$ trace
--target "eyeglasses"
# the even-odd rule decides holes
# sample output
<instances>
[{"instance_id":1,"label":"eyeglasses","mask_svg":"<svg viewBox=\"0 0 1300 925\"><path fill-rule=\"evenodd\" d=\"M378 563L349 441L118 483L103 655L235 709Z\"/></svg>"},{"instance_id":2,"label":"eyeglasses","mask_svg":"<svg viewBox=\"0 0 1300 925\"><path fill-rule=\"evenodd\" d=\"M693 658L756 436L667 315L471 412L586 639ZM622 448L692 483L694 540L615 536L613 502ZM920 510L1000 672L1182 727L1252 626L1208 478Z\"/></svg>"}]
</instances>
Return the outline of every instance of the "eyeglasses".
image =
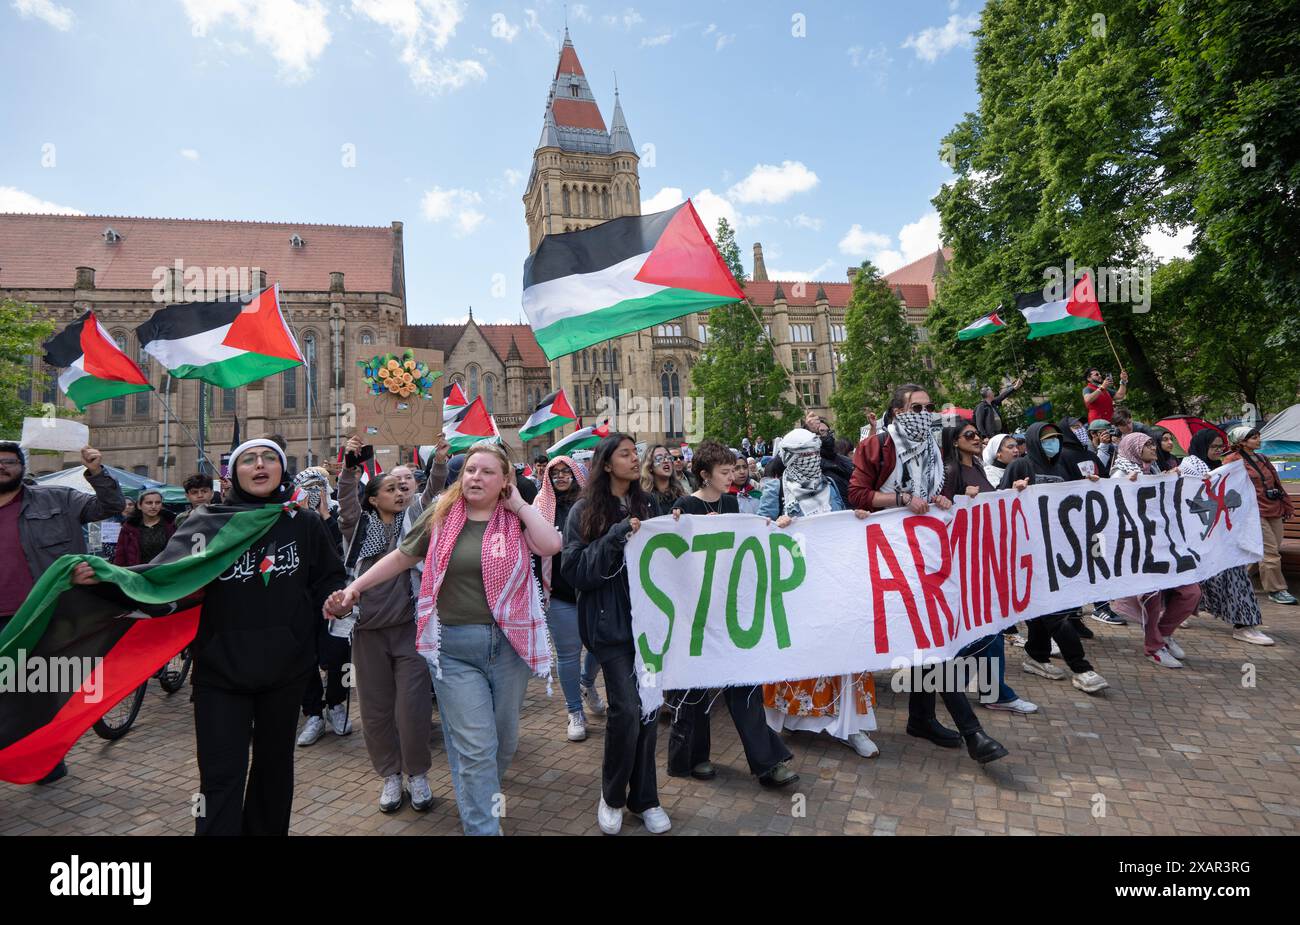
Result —
<instances>
[{"instance_id":1,"label":"eyeglasses","mask_svg":"<svg viewBox=\"0 0 1300 925\"><path fill-rule=\"evenodd\" d=\"M973 440L977 440L981 438L977 431L971 430L972 431L967 431L960 434L960 439Z\"/></svg>"},{"instance_id":2,"label":"eyeglasses","mask_svg":"<svg viewBox=\"0 0 1300 925\"><path fill-rule=\"evenodd\" d=\"M913 403L909 406L912 413L919 413L923 411L928 412L934 412L936 408L935 404L932 402L923 405L919 403Z\"/></svg>"},{"instance_id":3,"label":"eyeglasses","mask_svg":"<svg viewBox=\"0 0 1300 925\"><path fill-rule=\"evenodd\" d=\"M674 458L666 454L660 453L654 455L652 459L653 463L658 464Z\"/></svg>"},{"instance_id":4,"label":"eyeglasses","mask_svg":"<svg viewBox=\"0 0 1300 925\"><path fill-rule=\"evenodd\" d=\"M12 458L10 459L0 459L0 468L21 468L22 464L20 460L16 458Z\"/></svg>"},{"instance_id":5,"label":"eyeglasses","mask_svg":"<svg viewBox=\"0 0 1300 925\"><path fill-rule=\"evenodd\" d=\"M244 466L255 466L259 459L264 466L270 466L279 462L279 455L272 451L267 451L260 453L248 453L240 457L237 465Z\"/></svg>"}]
</instances>

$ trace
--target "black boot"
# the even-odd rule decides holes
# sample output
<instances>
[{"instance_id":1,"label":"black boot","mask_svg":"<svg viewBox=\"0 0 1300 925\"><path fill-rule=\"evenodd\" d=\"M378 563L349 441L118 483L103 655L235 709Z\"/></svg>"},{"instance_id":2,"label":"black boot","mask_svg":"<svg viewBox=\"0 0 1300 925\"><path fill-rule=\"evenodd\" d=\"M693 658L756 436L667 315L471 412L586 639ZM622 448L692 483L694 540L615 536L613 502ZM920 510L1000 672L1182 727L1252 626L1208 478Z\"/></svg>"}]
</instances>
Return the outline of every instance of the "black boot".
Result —
<instances>
[{"instance_id":1,"label":"black boot","mask_svg":"<svg viewBox=\"0 0 1300 925\"><path fill-rule=\"evenodd\" d=\"M981 729L964 737L969 755L980 764L985 764L1009 755L1007 749Z\"/></svg>"},{"instance_id":2,"label":"black boot","mask_svg":"<svg viewBox=\"0 0 1300 925\"><path fill-rule=\"evenodd\" d=\"M59 780L66 776L68 772L67 766L65 761L61 760L46 776L35 782L40 785L49 784Z\"/></svg>"},{"instance_id":3,"label":"black boot","mask_svg":"<svg viewBox=\"0 0 1300 925\"><path fill-rule=\"evenodd\" d=\"M947 748L960 748L961 740L960 734L945 727L934 718L929 718L928 720L920 721L909 719L906 728L907 734L916 737L926 739L939 746Z\"/></svg>"}]
</instances>

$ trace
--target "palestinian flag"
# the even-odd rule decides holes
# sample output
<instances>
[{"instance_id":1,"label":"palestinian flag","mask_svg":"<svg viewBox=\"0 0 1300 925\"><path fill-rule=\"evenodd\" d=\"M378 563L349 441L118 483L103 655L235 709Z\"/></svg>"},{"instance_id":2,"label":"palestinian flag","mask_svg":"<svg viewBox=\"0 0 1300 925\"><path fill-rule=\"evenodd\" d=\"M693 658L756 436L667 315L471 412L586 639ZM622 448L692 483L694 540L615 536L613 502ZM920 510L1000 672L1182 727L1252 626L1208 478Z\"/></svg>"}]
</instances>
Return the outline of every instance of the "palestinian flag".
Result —
<instances>
[{"instance_id":1,"label":"palestinian flag","mask_svg":"<svg viewBox=\"0 0 1300 925\"><path fill-rule=\"evenodd\" d=\"M969 340L978 338L994 332L1006 326L996 311L977 320L959 331L957 335L958 340Z\"/></svg>"},{"instance_id":2,"label":"palestinian flag","mask_svg":"<svg viewBox=\"0 0 1300 925\"><path fill-rule=\"evenodd\" d=\"M448 419L457 411L469 404L459 383L454 382L444 388L444 405L443 414L444 420Z\"/></svg>"},{"instance_id":3,"label":"palestinian flag","mask_svg":"<svg viewBox=\"0 0 1300 925\"><path fill-rule=\"evenodd\" d=\"M546 451L548 458L552 459L560 455L569 455L578 450L594 447L605 437L609 436L610 432L607 421L598 426L589 426L578 430L554 444Z\"/></svg>"},{"instance_id":4,"label":"palestinian flag","mask_svg":"<svg viewBox=\"0 0 1300 925\"><path fill-rule=\"evenodd\" d=\"M689 200L675 208L651 215L616 218L577 232L546 236L524 265L523 307L540 345L550 360L620 335L639 330L694 312L741 300L744 296Z\"/></svg>"},{"instance_id":5,"label":"palestinian flag","mask_svg":"<svg viewBox=\"0 0 1300 925\"><path fill-rule=\"evenodd\" d=\"M496 439L498 435L491 417L487 412L483 399L480 395L471 403L453 412L444 422L444 436L448 443L452 453L462 452L474 444L482 441Z\"/></svg>"},{"instance_id":6,"label":"palestinian flag","mask_svg":"<svg viewBox=\"0 0 1300 925\"><path fill-rule=\"evenodd\" d=\"M149 320L136 329L141 348L161 362L174 377L198 379L223 388L236 388L303 364L303 355L281 312L277 287L270 287L247 301L222 301L173 305L157 310Z\"/></svg>"},{"instance_id":7,"label":"palestinian flag","mask_svg":"<svg viewBox=\"0 0 1300 925\"><path fill-rule=\"evenodd\" d=\"M520 430L519 435L521 441L526 441L576 421L576 416L562 388L543 398Z\"/></svg>"},{"instance_id":8,"label":"palestinian flag","mask_svg":"<svg viewBox=\"0 0 1300 925\"><path fill-rule=\"evenodd\" d=\"M1016 305L1030 326L1029 339L1082 330L1102 325L1104 321L1094 293L1093 285L1089 275L1085 274L1075 285L1068 298L1054 301L1046 301L1041 291L1016 296Z\"/></svg>"},{"instance_id":9,"label":"palestinian flag","mask_svg":"<svg viewBox=\"0 0 1300 925\"><path fill-rule=\"evenodd\" d=\"M6 691L0 698L0 780L18 784L35 782L50 772L86 730L193 640L199 622L199 606L188 599L223 573L272 527L284 508L273 504L260 508L211 506L190 512L158 557L147 564L124 568L90 555L64 555L42 574L21 607L0 635L0 682ZM79 562L88 562L101 582L101 593L71 583L71 572ZM135 610L102 594L105 585L113 585L135 603ZM80 667L89 666L88 680L78 686ZM195 548L205 548L204 555L193 555Z\"/></svg>"},{"instance_id":10,"label":"palestinian flag","mask_svg":"<svg viewBox=\"0 0 1300 925\"><path fill-rule=\"evenodd\" d=\"M54 367L67 367L58 379L60 388L81 412L90 404L128 394L153 389L144 373L118 346L98 322L93 311L86 311L82 316L44 344L45 362Z\"/></svg>"}]
</instances>

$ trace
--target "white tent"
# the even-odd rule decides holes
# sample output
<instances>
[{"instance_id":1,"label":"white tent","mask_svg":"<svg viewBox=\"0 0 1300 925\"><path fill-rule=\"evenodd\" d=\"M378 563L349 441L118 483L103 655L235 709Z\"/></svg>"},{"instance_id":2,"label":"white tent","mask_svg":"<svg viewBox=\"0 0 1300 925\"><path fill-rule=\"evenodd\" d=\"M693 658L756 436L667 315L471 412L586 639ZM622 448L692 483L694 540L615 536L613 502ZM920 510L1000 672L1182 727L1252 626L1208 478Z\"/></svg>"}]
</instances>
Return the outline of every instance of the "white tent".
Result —
<instances>
[{"instance_id":1,"label":"white tent","mask_svg":"<svg viewBox=\"0 0 1300 925\"><path fill-rule=\"evenodd\" d=\"M1261 428L1261 452L1267 455L1300 455L1300 404L1294 404L1276 415Z\"/></svg>"}]
</instances>

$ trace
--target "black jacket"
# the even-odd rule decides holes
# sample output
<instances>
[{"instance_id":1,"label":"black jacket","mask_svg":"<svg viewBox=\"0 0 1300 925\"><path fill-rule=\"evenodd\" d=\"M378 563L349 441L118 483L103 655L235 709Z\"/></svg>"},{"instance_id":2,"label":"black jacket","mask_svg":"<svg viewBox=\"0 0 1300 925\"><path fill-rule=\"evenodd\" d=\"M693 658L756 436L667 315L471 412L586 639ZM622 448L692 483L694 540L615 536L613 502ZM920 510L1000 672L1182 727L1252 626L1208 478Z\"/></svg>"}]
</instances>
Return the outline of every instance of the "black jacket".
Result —
<instances>
[{"instance_id":1,"label":"black jacket","mask_svg":"<svg viewBox=\"0 0 1300 925\"><path fill-rule=\"evenodd\" d=\"M851 458L837 454L835 450L835 437L833 432L829 432L820 438L820 452L822 472L825 477L833 482L842 499L846 499L847 504L849 482L853 474L854 466Z\"/></svg>"},{"instance_id":2,"label":"black jacket","mask_svg":"<svg viewBox=\"0 0 1300 925\"><path fill-rule=\"evenodd\" d=\"M973 408L974 424L981 437L988 439L1002 432L1002 420L997 407L1015 391L1015 387L1010 385L991 400L982 400Z\"/></svg>"},{"instance_id":3,"label":"black jacket","mask_svg":"<svg viewBox=\"0 0 1300 925\"><path fill-rule=\"evenodd\" d=\"M602 662L617 656L630 656L634 654L629 584L624 559L624 550L632 529L627 518L612 526L603 536L589 543L582 538L581 529L582 514L587 504L586 499L580 499L570 511L565 526L561 570L564 578L576 590L580 634L584 646Z\"/></svg>"},{"instance_id":4,"label":"black jacket","mask_svg":"<svg viewBox=\"0 0 1300 925\"><path fill-rule=\"evenodd\" d=\"M577 599L575 590L563 574L563 550L555 556L552 563L551 586L551 598L575 604ZM575 502L570 502L567 498L556 496L555 524L563 536L568 516ZM579 493L574 491L575 496Z\"/></svg>"},{"instance_id":5,"label":"black jacket","mask_svg":"<svg viewBox=\"0 0 1300 925\"><path fill-rule=\"evenodd\" d=\"M332 537L315 511L298 511L294 517L280 516L268 532L249 547L233 565L206 586L197 633L191 647L194 658L194 685L248 693L277 688L306 675L317 663L317 635L323 619L322 606L328 595L346 585L345 571ZM268 581L262 574L261 564L272 556L275 564Z\"/></svg>"}]
</instances>

